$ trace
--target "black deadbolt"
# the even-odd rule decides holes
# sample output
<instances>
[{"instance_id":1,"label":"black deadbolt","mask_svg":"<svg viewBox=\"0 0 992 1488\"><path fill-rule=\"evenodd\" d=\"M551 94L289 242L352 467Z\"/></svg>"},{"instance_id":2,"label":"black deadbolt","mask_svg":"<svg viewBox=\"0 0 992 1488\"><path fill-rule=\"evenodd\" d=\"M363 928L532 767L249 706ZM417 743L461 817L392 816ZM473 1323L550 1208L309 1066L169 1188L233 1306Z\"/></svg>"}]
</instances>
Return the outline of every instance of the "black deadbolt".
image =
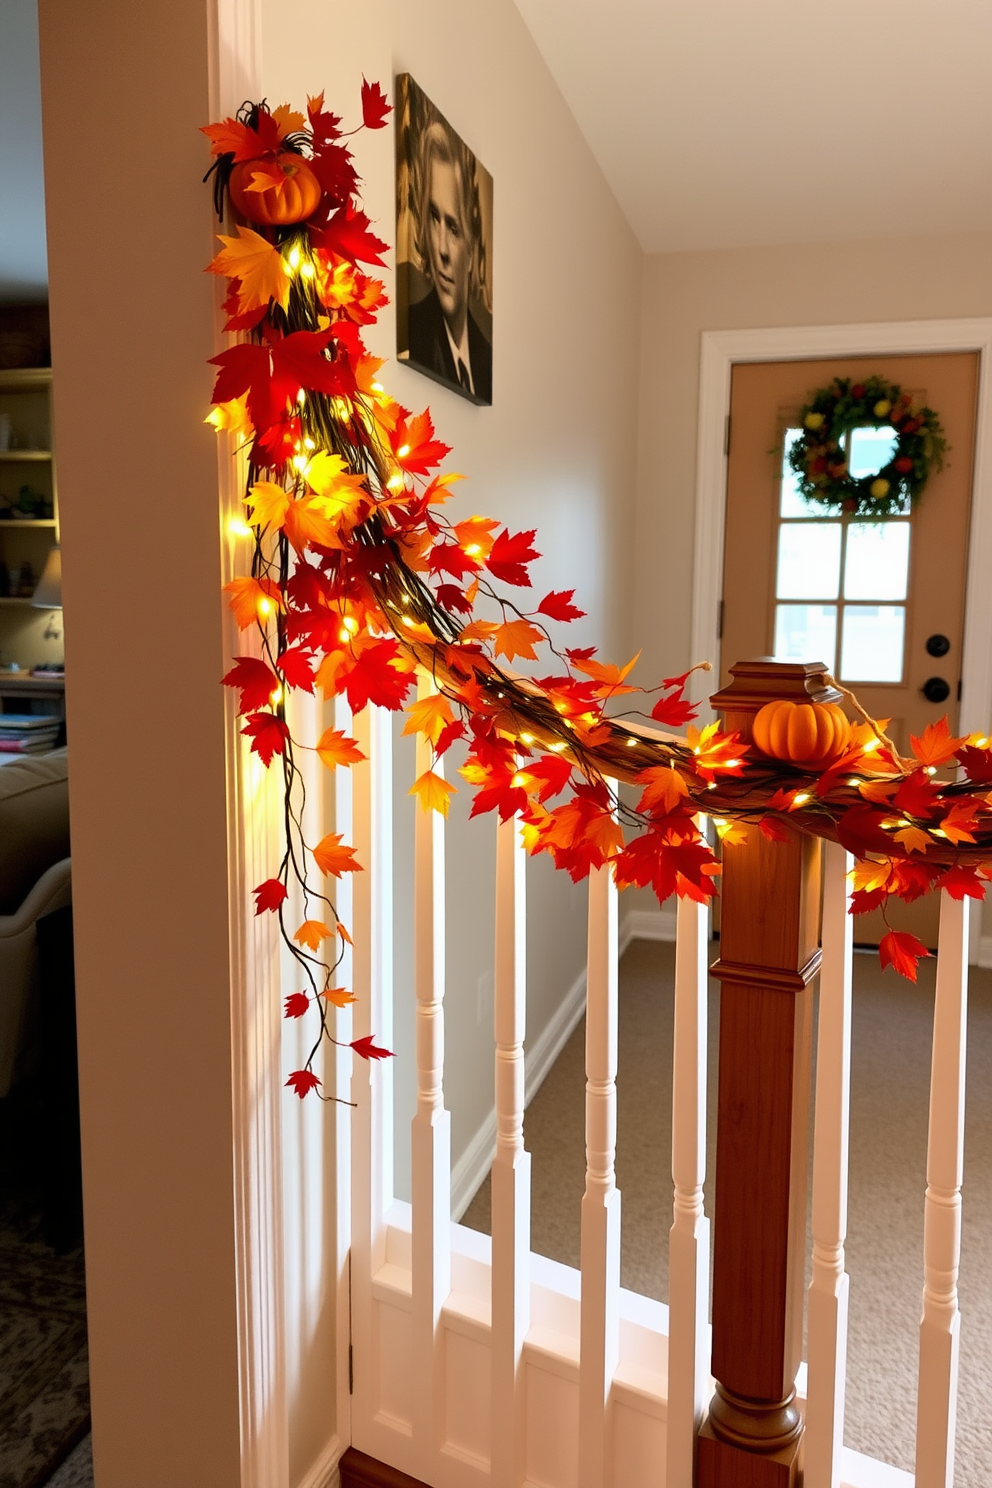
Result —
<instances>
[{"instance_id":1,"label":"black deadbolt","mask_svg":"<svg viewBox=\"0 0 992 1488\"><path fill-rule=\"evenodd\" d=\"M942 703L950 696L950 687L947 681L941 677L931 677L924 683L921 690L926 699L932 703Z\"/></svg>"},{"instance_id":2,"label":"black deadbolt","mask_svg":"<svg viewBox=\"0 0 992 1488\"><path fill-rule=\"evenodd\" d=\"M934 657L941 657L945 655L949 652L951 644L948 638L942 634L936 633L928 638L926 642L926 650L928 654Z\"/></svg>"}]
</instances>

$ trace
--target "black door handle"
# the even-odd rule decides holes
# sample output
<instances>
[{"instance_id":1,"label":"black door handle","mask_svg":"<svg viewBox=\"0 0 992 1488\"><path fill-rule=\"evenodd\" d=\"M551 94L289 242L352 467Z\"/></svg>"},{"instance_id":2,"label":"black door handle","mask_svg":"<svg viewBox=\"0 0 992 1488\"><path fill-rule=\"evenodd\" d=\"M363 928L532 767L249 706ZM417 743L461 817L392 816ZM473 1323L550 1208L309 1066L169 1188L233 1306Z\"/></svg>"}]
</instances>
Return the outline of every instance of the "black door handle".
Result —
<instances>
[{"instance_id":1,"label":"black door handle","mask_svg":"<svg viewBox=\"0 0 992 1488\"><path fill-rule=\"evenodd\" d=\"M925 644L925 648L928 654L934 657L942 657L949 652L951 645L950 640L944 634L936 633L929 636Z\"/></svg>"},{"instance_id":2,"label":"black door handle","mask_svg":"<svg viewBox=\"0 0 992 1488\"><path fill-rule=\"evenodd\" d=\"M950 687L947 681L941 677L931 677L923 684L921 691L928 701L935 704L945 702L950 694Z\"/></svg>"}]
</instances>

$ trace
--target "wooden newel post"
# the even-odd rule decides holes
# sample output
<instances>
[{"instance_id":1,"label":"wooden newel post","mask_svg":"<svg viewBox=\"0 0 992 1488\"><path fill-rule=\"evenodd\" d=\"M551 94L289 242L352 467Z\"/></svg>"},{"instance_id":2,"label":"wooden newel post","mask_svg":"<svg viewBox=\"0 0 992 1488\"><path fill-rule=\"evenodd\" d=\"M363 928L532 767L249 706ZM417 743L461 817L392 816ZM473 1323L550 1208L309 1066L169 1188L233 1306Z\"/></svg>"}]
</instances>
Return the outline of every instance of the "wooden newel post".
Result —
<instances>
[{"instance_id":1,"label":"wooden newel post","mask_svg":"<svg viewBox=\"0 0 992 1488\"><path fill-rule=\"evenodd\" d=\"M793 1488L798 1482L802 1419L795 1402L795 1378L801 1360L808 1175L808 1121L812 1017L809 984L819 967L820 842L789 827L787 842L770 842L753 827L746 842L723 854L720 956L711 973L721 980L718 1116L715 1191L712 1372L717 1385L698 1442L698 1488ZM731 667L732 683L710 700L724 714L724 726L749 742L754 714L774 698L840 702L840 694L822 684L826 667L760 659Z\"/></svg>"}]
</instances>

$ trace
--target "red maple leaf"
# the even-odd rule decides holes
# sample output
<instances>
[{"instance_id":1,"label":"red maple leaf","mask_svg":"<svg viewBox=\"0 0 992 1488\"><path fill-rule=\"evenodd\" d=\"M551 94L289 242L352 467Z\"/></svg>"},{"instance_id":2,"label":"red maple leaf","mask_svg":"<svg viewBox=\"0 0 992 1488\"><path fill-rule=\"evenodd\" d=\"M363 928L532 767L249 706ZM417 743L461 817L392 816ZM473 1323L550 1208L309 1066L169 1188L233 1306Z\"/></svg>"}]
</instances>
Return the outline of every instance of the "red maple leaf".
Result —
<instances>
[{"instance_id":1,"label":"red maple leaf","mask_svg":"<svg viewBox=\"0 0 992 1488\"><path fill-rule=\"evenodd\" d=\"M287 887L278 879L268 879L252 891L256 898L256 915L266 911L277 911L288 896Z\"/></svg>"},{"instance_id":2,"label":"red maple leaf","mask_svg":"<svg viewBox=\"0 0 992 1488\"><path fill-rule=\"evenodd\" d=\"M552 591L543 598L538 607L538 612L545 614L552 618L566 623L582 617L586 614L571 603L575 590L571 589L566 591Z\"/></svg>"},{"instance_id":3,"label":"red maple leaf","mask_svg":"<svg viewBox=\"0 0 992 1488\"><path fill-rule=\"evenodd\" d=\"M366 1035L351 1042L350 1047L362 1058L368 1060L394 1057L394 1052L374 1044L374 1035Z\"/></svg>"},{"instance_id":4,"label":"red maple leaf","mask_svg":"<svg viewBox=\"0 0 992 1488\"><path fill-rule=\"evenodd\" d=\"M557 795L568 786L572 772L572 765L559 754L549 754L543 755L532 763L528 762L524 772L529 779L539 781L538 800L543 803Z\"/></svg>"},{"instance_id":5,"label":"red maple leaf","mask_svg":"<svg viewBox=\"0 0 992 1488\"><path fill-rule=\"evenodd\" d=\"M511 535L505 527L495 540L486 562L486 566L495 578L514 586L529 587L531 580L524 566L541 555L531 546L537 530L523 531Z\"/></svg>"},{"instance_id":6,"label":"red maple leaf","mask_svg":"<svg viewBox=\"0 0 992 1488\"><path fill-rule=\"evenodd\" d=\"M287 1087L292 1088L299 1098L303 1099L309 1092L320 1085L320 1080L310 1070L299 1070L291 1073L286 1082Z\"/></svg>"},{"instance_id":7,"label":"red maple leaf","mask_svg":"<svg viewBox=\"0 0 992 1488\"><path fill-rule=\"evenodd\" d=\"M266 664L258 659L245 656L235 656L235 665L222 679L222 684L240 689L241 695L238 712L242 714L251 713L270 704L272 696L279 688L279 680Z\"/></svg>"},{"instance_id":8,"label":"red maple leaf","mask_svg":"<svg viewBox=\"0 0 992 1488\"><path fill-rule=\"evenodd\" d=\"M357 265L358 261L385 266L380 254L388 249L389 245L369 231L370 220L364 212L353 207L350 201L345 201L333 215L324 229L311 229L311 236L315 246L335 254ZM323 162L314 161L320 179Z\"/></svg>"},{"instance_id":9,"label":"red maple leaf","mask_svg":"<svg viewBox=\"0 0 992 1488\"><path fill-rule=\"evenodd\" d=\"M361 95L363 122L368 129L379 129L385 126L386 116L393 108L388 103L386 97L378 82L368 84L363 75Z\"/></svg>"},{"instance_id":10,"label":"red maple leaf","mask_svg":"<svg viewBox=\"0 0 992 1488\"><path fill-rule=\"evenodd\" d=\"M309 163L323 190L325 199L318 211L322 217L329 216L334 209L348 201L356 189L358 180L351 153L344 145L333 143L330 136L324 141L318 141L315 135L315 147L313 156ZM334 119L336 124L341 121L334 115L324 115L324 119ZM314 237L312 225L310 237Z\"/></svg>"},{"instance_id":11,"label":"red maple leaf","mask_svg":"<svg viewBox=\"0 0 992 1488\"><path fill-rule=\"evenodd\" d=\"M658 699L651 711L651 717L674 728L695 720L698 715L698 706L685 699L680 690Z\"/></svg>"},{"instance_id":12,"label":"red maple leaf","mask_svg":"<svg viewBox=\"0 0 992 1488\"><path fill-rule=\"evenodd\" d=\"M974 868L960 865L948 870L938 881L938 886L946 890L955 900L963 900L966 895L981 901L985 898L985 883Z\"/></svg>"},{"instance_id":13,"label":"red maple leaf","mask_svg":"<svg viewBox=\"0 0 992 1488\"><path fill-rule=\"evenodd\" d=\"M919 960L932 954L916 937L906 932L889 931L882 939L879 945L879 958L883 970L891 966L902 976L915 983L917 979L917 969Z\"/></svg>"},{"instance_id":14,"label":"red maple leaf","mask_svg":"<svg viewBox=\"0 0 992 1488\"><path fill-rule=\"evenodd\" d=\"M861 860L872 853L890 854L892 850L892 836L881 828L880 823L885 815L870 805L860 805L851 808L840 817L837 824L837 833L840 844Z\"/></svg>"},{"instance_id":15,"label":"red maple leaf","mask_svg":"<svg viewBox=\"0 0 992 1488\"><path fill-rule=\"evenodd\" d=\"M274 755L283 755L289 735L288 727L283 720L268 712L257 712L248 717L241 732L251 739L251 750L258 754L265 766L269 766Z\"/></svg>"},{"instance_id":16,"label":"red maple leaf","mask_svg":"<svg viewBox=\"0 0 992 1488\"><path fill-rule=\"evenodd\" d=\"M992 783L992 749L969 746L964 746L957 753L957 759L964 769L970 781L977 784L987 784Z\"/></svg>"},{"instance_id":17,"label":"red maple leaf","mask_svg":"<svg viewBox=\"0 0 992 1488\"><path fill-rule=\"evenodd\" d=\"M360 713L369 702L394 711L401 707L413 683L413 676L408 672L399 670L392 663L400 655L398 643L393 638L376 641L362 652L353 669L348 673L344 685L353 714Z\"/></svg>"},{"instance_id":18,"label":"red maple leaf","mask_svg":"<svg viewBox=\"0 0 992 1488\"><path fill-rule=\"evenodd\" d=\"M434 438L434 427L429 409L425 409L421 414L413 416L404 414L390 434L390 441L393 453L401 468L413 474L425 475L450 452L450 447Z\"/></svg>"},{"instance_id":19,"label":"red maple leaf","mask_svg":"<svg viewBox=\"0 0 992 1488\"><path fill-rule=\"evenodd\" d=\"M860 915L871 912L885 904L888 898L889 892L885 885L873 889L855 890L851 897L851 904L849 912L852 915Z\"/></svg>"},{"instance_id":20,"label":"red maple leaf","mask_svg":"<svg viewBox=\"0 0 992 1488\"><path fill-rule=\"evenodd\" d=\"M354 391L354 375L344 361L329 361L324 353L333 338L332 329L317 332L297 331L270 345L244 343L228 348L209 361L220 368L212 396L213 403L227 402L246 394L249 415L256 431L263 433L281 420L289 402L294 404L300 389L347 396Z\"/></svg>"},{"instance_id":21,"label":"red maple leaf","mask_svg":"<svg viewBox=\"0 0 992 1488\"><path fill-rule=\"evenodd\" d=\"M432 548L428 556L428 568L433 573L446 572L460 580L467 574L478 572L481 566L475 559L466 554L462 547L455 543L438 543Z\"/></svg>"},{"instance_id":22,"label":"red maple leaf","mask_svg":"<svg viewBox=\"0 0 992 1488\"><path fill-rule=\"evenodd\" d=\"M627 843L616 860L616 881L620 888L633 884L642 887L651 885L660 903L676 892L685 897L709 899L716 891L711 875L705 869L717 866L710 848L704 843L671 843L666 834L649 831Z\"/></svg>"},{"instance_id":23,"label":"red maple leaf","mask_svg":"<svg viewBox=\"0 0 992 1488\"><path fill-rule=\"evenodd\" d=\"M758 824L760 830L767 840L775 842L785 842L789 840L789 831L779 819L770 815L765 815L760 819Z\"/></svg>"},{"instance_id":24,"label":"red maple leaf","mask_svg":"<svg viewBox=\"0 0 992 1488\"><path fill-rule=\"evenodd\" d=\"M280 653L276 663L288 686L312 693L314 684L313 657L301 648L296 647Z\"/></svg>"},{"instance_id":25,"label":"red maple leaf","mask_svg":"<svg viewBox=\"0 0 992 1488\"><path fill-rule=\"evenodd\" d=\"M309 1007L310 999L306 993L299 992L286 996L284 1016L288 1018L298 1018L304 1015Z\"/></svg>"},{"instance_id":26,"label":"red maple leaf","mask_svg":"<svg viewBox=\"0 0 992 1488\"><path fill-rule=\"evenodd\" d=\"M463 591L453 584L440 584L436 591L436 599L443 608L449 611L456 611L462 614L472 615L472 606L467 599Z\"/></svg>"},{"instance_id":27,"label":"red maple leaf","mask_svg":"<svg viewBox=\"0 0 992 1488\"><path fill-rule=\"evenodd\" d=\"M916 769L901 782L893 798L893 805L909 815L919 818L925 818L934 814L937 789L923 769Z\"/></svg>"},{"instance_id":28,"label":"red maple leaf","mask_svg":"<svg viewBox=\"0 0 992 1488\"><path fill-rule=\"evenodd\" d=\"M920 736L910 736L911 747L916 758L925 766L938 767L950 761L960 747L967 744L967 738L955 738L951 736L946 715L935 724L928 724Z\"/></svg>"},{"instance_id":29,"label":"red maple leaf","mask_svg":"<svg viewBox=\"0 0 992 1488\"><path fill-rule=\"evenodd\" d=\"M307 99L308 118L315 141L333 140L339 136L340 132L341 117L324 110L324 91Z\"/></svg>"},{"instance_id":30,"label":"red maple leaf","mask_svg":"<svg viewBox=\"0 0 992 1488\"><path fill-rule=\"evenodd\" d=\"M926 894L931 888L934 878L938 877L942 871L939 865L926 863L919 857L903 859L895 859L892 863L892 870L888 884L889 892L906 903L910 903Z\"/></svg>"},{"instance_id":31,"label":"red maple leaf","mask_svg":"<svg viewBox=\"0 0 992 1488\"><path fill-rule=\"evenodd\" d=\"M440 758L450 748L452 744L465 735L465 724L459 720L455 719L443 728L434 745L435 757Z\"/></svg>"}]
</instances>

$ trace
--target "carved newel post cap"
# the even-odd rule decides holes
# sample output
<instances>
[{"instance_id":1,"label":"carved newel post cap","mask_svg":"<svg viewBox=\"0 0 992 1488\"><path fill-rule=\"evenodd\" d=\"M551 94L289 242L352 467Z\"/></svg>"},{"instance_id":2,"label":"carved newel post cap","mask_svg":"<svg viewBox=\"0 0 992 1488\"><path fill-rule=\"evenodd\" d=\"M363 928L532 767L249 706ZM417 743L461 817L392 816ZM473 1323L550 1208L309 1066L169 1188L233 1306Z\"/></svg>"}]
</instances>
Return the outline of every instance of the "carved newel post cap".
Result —
<instances>
[{"instance_id":1,"label":"carved newel post cap","mask_svg":"<svg viewBox=\"0 0 992 1488\"><path fill-rule=\"evenodd\" d=\"M806 662L780 661L769 656L739 662L730 667L732 680L730 684L710 697L711 706L718 711L754 713L771 700L784 699L822 704L843 702L843 694L827 682L828 669L823 662Z\"/></svg>"}]
</instances>

